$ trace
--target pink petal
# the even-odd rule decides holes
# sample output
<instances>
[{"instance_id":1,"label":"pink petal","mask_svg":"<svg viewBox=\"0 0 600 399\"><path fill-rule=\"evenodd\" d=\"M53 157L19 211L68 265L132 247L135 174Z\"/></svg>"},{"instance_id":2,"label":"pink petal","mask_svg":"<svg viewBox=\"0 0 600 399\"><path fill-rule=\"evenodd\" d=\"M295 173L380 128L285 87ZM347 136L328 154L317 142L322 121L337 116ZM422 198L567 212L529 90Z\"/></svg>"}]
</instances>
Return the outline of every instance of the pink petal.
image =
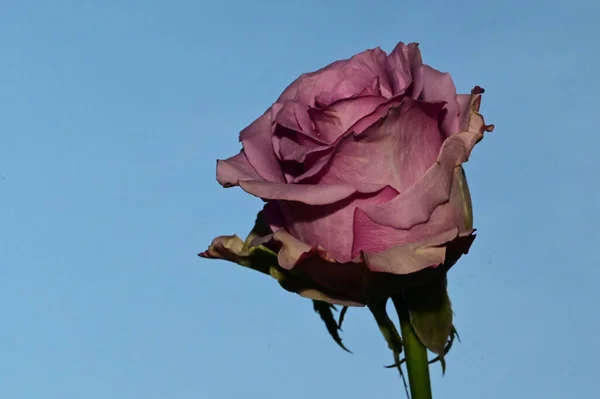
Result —
<instances>
[{"instance_id":1,"label":"pink petal","mask_svg":"<svg viewBox=\"0 0 600 399\"><path fill-rule=\"evenodd\" d=\"M341 81L344 79L344 74L338 69L348 61L346 60L339 60L321 69L311 73L307 73L302 75L287 88L283 92L278 99L277 102L293 101L302 104L310 106L315 106L315 97L322 93L330 91Z\"/></svg>"},{"instance_id":2,"label":"pink petal","mask_svg":"<svg viewBox=\"0 0 600 399\"><path fill-rule=\"evenodd\" d=\"M387 57L387 74L390 78L393 94L394 95L402 94L413 85L411 92L417 94L411 97L416 99L422 88L422 74L421 69L422 63L420 51L417 43L411 43L407 45L400 42Z\"/></svg>"},{"instance_id":3,"label":"pink petal","mask_svg":"<svg viewBox=\"0 0 600 399\"><path fill-rule=\"evenodd\" d=\"M299 290L293 279L287 288L285 280L279 282L284 288L310 298L323 300L331 303L352 306L359 306L367 304L376 299L387 298L431 276L426 271L408 276L370 271L362 258L349 262L342 263L333 258L329 252L319 247L312 247L283 231L273 234L273 240L282 245L277 259L281 266L291 271L291 275L296 277L300 281L310 281ZM313 285L313 289L308 288Z\"/></svg>"},{"instance_id":4,"label":"pink petal","mask_svg":"<svg viewBox=\"0 0 600 399\"><path fill-rule=\"evenodd\" d=\"M436 102L443 101L447 103L444 107L446 113L441 128L442 132L447 136L460 132L459 119L459 115L461 108L457 100L456 89L451 76L447 73L443 73L424 64L423 69L424 88L419 99L431 102Z\"/></svg>"},{"instance_id":5,"label":"pink petal","mask_svg":"<svg viewBox=\"0 0 600 399\"><path fill-rule=\"evenodd\" d=\"M274 117L274 122L278 125L297 133L300 133L311 139L324 144L328 144L328 141L315 130L315 126L308 112L309 108L308 106L297 102L290 101L283 103L276 103L280 109ZM274 134L278 134L276 130Z\"/></svg>"},{"instance_id":6,"label":"pink petal","mask_svg":"<svg viewBox=\"0 0 600 399\"><path fill-rule=\"evenodd\" d=\"M294 183L302 183L309 184L316 179L318 181L317 175L321 174L323 170L329 163L335 152L335 147L333 146L324 150L312 152L307 154L303 163L304 167L304 172L297 176L291 181Z\"/></svg>"},{"instance_id":7,"label":"pink petal","mask_svg":"<svg viewBox=\"0 0 600 399\"><path fill-rule=\"evenodd\" d=\"M389 184L400 193L421 178L427 169L433 164L440 149L442 140L438 128L438 118L442 104L430 104L406 98L401 105L391 108L384 119L374 124L358 136L350 135L341 140L331 161L321 179L322 183L357 182L368 182L376 184Z\"/></svg>"},{"instance_id":8,"label":"pink petal","mask_svg":"<svg viewBox=\"0 0 600 399\"><path fill-rule=\"evenodd\" d=\"M279 202L278 207L282 214L286 231L309 246L314 247L322 247L338 261L347 262L352 259L352 246L354 238L353 231L353 214L356 207L375 205L385 202L399 194L392 187L387 187L377 193L369 194L355 194L342 201L331 204L320 206L308 205L298 202Z\"/></svg>"},{"instance_id":9,"label":"pink petal","mask_svg":"<svg viewBox=\"0 0 600 399\"><path fill-rule=\"evenodd\" d=\"M470 103L470 114L468 130L448 137L444 142L437 158L437 162L430 167L421 179L393 199L386 203L365 211L371 219L377 223L399 229L408 229L418 224L428 221L435 208L439 205L449 200L453 183L454 169L468 160L470 153L477 142L482 139L484 131L493 131L493 125L485 125L482 115L478 112L481 99L482 88L476 87L472 92Z\"/></svg>"},{"instance_id":10,"label":"pink petal","mask_svg":"<svg viewBox=\"0 0 600 399\"><path fill-rule=\"evenodd\" d=\"M454 176L449 200L437 206L426 222L417 224L409 229L398 229L385 225L378 224L368 216L369 210L378 205L365 204L356 209L354 215L354 240L352 252L353 257L359 256L361 252L372 253L378 253L390 250L395 247L407 246L408 249L397 250L400 255L410 252L416 243L428 242L433 237L437 237L451 231L455 234L452 238L469 236L473 233L471 205L466 181L461 167L455 167ZM398 260L398 264L407 265L411 263ZM424 267L435 265L431 264Z\"/></svg>"},{"instance_id":11,"label":"pink petal","mask_svg":"<svg viewBox=\"0 0 600 399\"><path fill-rule=\"evenodd\" d=\"M290 135L282 135L272 142L277 142L278 156L281 161L292 161L302 163L304 163L309 154L316 152L321 152L330 148L329 146L320 144L316 142L311 143L307 146L306 140L298 140L294 135L292 131Z\"/></svg>"},{"instance_id":12,"label":"pink petal","mask_svg":"<svg viewBox=\"0 0 600 399\"><path fill-rule=\"evenodd\" d=\"M464 131L468 129L468 123L470 115L469 109L471 96L470 94L457 94L457 100L459 107L459 131Z\"/></svg>"},{"instance_id":13,"label":"pink petal","mask_svg":"<svg viewBox=\"0 0 600 399\"><path fill-rule=\"evenodd\" d=\"M316 127L317 132L330 143L334 143L344 134L357 122L364 117L374 112L379 105L383 104L387 100L380 96L366 96L355 98L340 100L322 109L311 109L309 112Z\"/></svg>"},{"instance_id":14,"label":"pink petal","mask_svg":"<svg viewBox=\"0 0 600 399\"><path fill-rule=\"evenodd\" d=\"M359 53L349 59L337 61L323 68L311 73L304 74L286 88L277 102L294 101L312 107L318 106L316 98L321 105L328 105L339 100L354 97L366 90L372 93L373 83L376 77L380 92L386 97L391 95L391 89L385 71L386 55L381 49L377 48Z\"/></svg>"},{"instance_id":15,"label":"pink petal","mask_svg":"<svg viewBox=\"0 0 600 399\"><path fill-rule=\"evenodd\" d=\"M240 179L241 180L260 180L262 179L248 161L248 160L243 150L240 153L226 160L217 160L217 180L222 186L227 187L237 186Z\"/></svg>"},{"instance_id":16,"label":"pink petal","mask_svg":"<svg viewBox=\"0 0 600 399\"><path fill-rule=\"evenodd\" d=\"M267 200L297 201L311 205L321 205L330 204L344 199L357 192L364 193L373 193L383 189L386 185L366 184L320 184L316 185L304 184L295 184L275 183L266 181L254 180L239 181L240 187L245 191L260 198Z\"/></svg>"},{"instance_id":17,"label":"pink petal","mask_svg":"<svg viewBox=\"0 0 600 399\"><path fill-rule=\"evenodd\" d=\"M435 209L427 222L416 225L409 229L398 229L377 223L368 216L369 204L364 205L356 209L354 213L354 222L353 226L354 238L352 253L353 258L360 255L361 251L373 253L382 252L395 247L426 241L430 238L437 236L451 230L456 232L457 236L459 232L459 222L457 212L458 208L450 202L446 202ZM469 231L463 230L464 235L472 234L472 229Z\"/></svg>"},{"instance_id":18,"label":"pink petal","mask_svg":"<svg viewBox=\"0 0 600 399\"><path fill-rule=\"evenodd\" d=\"M385 251L374 253L367 252L363 253L365 261L371 271L398 274L410 274L415 273L430 267L436 267L445 262L446 256L446 245L453 240L457 238L457 229L452 229L436 236L420 242L409 244L395 246Z\"/></svg>"},{"instance_id":19,"label":"pink petal","mask_svg":"<svg viewBox=\"0 0 600 399\"><path fill-rule=\"evenodd\" d=\"M386 97L391 94L391 88L386 75L386 54L379 48L367 50L357 54L348 60L340 69L344 74L345 79L337 84L332 90L323 91L318 97L322 104L328 105L340 100L355 97L366 92ZM377 82L378 88L372 85Z\"/></svg>"},{"instance_id":20,"label":"pink petal","mask_svg":"<svg viewBox=\"0 0 600 399\"><path fill-rule=\"evenodd\" d=\"M380 104L373 112L367 115L355 123L349 130L355 135L359 135L374 124L385 117L389 112L390 109L401 104L403 99L403 96L397 96L392 98L384 103Z\"/></svg>"},{"instance_id":21,"label":"pink petal","mask_svg":"<svg viewBox=\"0 0 600 399\"><path fill-rule=\"evenodd\" d=\"M271 140L273 129L271 115L271 110L269 109L259 118L243 130L240 134L240 141L242 142L244 150L250 164L258 173L263 178L270 181L279 182L285 182L284 177L272 147Z\"/></svg>"}]
</instances>

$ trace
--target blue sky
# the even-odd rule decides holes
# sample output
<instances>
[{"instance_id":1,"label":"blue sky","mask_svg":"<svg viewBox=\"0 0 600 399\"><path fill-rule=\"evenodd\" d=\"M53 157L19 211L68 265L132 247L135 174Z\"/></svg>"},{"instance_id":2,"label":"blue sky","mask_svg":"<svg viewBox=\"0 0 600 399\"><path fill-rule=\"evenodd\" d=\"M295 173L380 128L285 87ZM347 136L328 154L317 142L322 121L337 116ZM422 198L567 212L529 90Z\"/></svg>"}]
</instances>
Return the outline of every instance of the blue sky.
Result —
<instances>
[{"instance_id":1,"label":"blue sky","mask_svg":"<svg viewBox=\"0 0 600 399\"><path fill-rule=\"evenodd\" d=\"M238 189L223 190L214 179L215 160L238 152L237 133L265 110L289 82L302 73L374 46L390 51L397 41L419 41L425 62L452 74L461 93L478 84L485 88L482 111L497 128L478 145L467 167L479 234L471 252L451 270L449 288L462 341L448 357L448 374L432 369L435 398L585 398L600 393L597 360L600 353L599 270L597 256L600 193L598 115L600 83L599 3L592 1L348 1L133 1L24 1L0 2L0 309L1 316L0 397L13 399L314 398L404 397L397 373L381 368L391 357L368 311L354 308L347 315L343 339L354 355L341 351L330 339L309 301L283 291L269 278L227 263L196 258L216 234L247 233L261 204Z\"/></svg>"}]
</instances>

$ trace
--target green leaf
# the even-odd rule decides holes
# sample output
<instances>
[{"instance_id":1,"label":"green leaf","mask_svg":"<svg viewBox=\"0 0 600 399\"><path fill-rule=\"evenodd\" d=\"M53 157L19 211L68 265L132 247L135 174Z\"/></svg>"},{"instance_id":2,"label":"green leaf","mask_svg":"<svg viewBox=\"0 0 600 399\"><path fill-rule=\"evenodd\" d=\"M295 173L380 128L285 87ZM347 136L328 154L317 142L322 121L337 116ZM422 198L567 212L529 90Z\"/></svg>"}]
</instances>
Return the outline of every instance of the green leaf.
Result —
<instances>
[{"instance_id":1,"label":"green leaf","mask_svg":"<svg viewBox=\"0 0 600 399\"><path fill-rule=\"evenodd\" d=\"M319 315L325 324L328 331L330 335L337 344L344 350L352 354L343 344L341 339L339 335L339 331L341 330L340 325L336 321L333 315L333 310L337 311L337 308L333 305L326 302L321 301L317 300L313 300L313 308Z\"/></svg>"}]
</instances>

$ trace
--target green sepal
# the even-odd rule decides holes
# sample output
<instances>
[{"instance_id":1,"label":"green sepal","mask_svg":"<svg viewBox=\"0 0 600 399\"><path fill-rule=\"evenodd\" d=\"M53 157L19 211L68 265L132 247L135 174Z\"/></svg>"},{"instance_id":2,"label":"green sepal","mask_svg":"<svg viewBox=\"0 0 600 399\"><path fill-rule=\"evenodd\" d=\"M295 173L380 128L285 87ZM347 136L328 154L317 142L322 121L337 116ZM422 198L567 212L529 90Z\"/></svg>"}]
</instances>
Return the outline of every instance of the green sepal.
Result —
<instances>
[{"instance_id":1,"label":"green sepal","mask_svg":"<svg viewBox=\"0 0 600 399\"><path fill-rule=\"evenodd\" d=\"M349 307L344 305L340 313L338 323L339 330L342 331L342 325L346 314Z\"/></svg>"},{"instance_id":2,"label":"green sepal","mask_svg":"<svg viewBox=\"0 0 600 399\"><path fill-rule=\"evenodd\" d=\"M432 359L428 361L429 364L433 364L437 362L441 362L443 374L445 372L445 361L444 357L448 353L452 347L455 339L460 343L460 338L457 331L453 325L452 332L446 345L444 351L444 355L443 357L439 355ZM390 365L384 367L390 369L392 368L396 368L405 363L406 359L402 358L399 363L395 363Z\"/></svg>"},{"instance_id":3,"label":"green sepal","mask_svg":"<svg viewBox=\"0 0 600 399\"><path fill-rule=\"evenodd\" d=\"M396 327L393 322L389 317L387 313L386 307L388 299L383 299L372 302L368 305L369 309L372 313L379 328L390 349L393 354L394 362L393 367L396 367L403 381L406 392L408 397L408 387L401 365L405 361L400 359L400 355L403 349L402 339Z\"/></svg>"},{"instance_id":4,"label":"green sepal","mask_svg":"<svg viewBox=\"0 0 600 399\"><path fill-rule=\"evenodd\" d=\"M445 371L445 361L444 357L447 351L447 345L453 338L453 331L455 331L452 324L453 316L451 303L447 293L447 281L445 275L441 277L405 291L403 296L410 315L410 321L418 338L429 350L437 355L442 365L443 371Z\"/></svg>"},{"instance_id":5,"label":"green sepal","mask_svg":"<svg viewBox=\"0 0 600 399\"><path fill-rule=\"evenodd\" d=\"M333 314L333 311L337 311L337 308L333 305L329 303L323 301L317 300L313 300L313 308L319 315L325 324L328 331L333 340L344 350L350 353L353 353L347 349L342 342L339 333L341 330L341 321L343 318L344 309L346 309L346 307L342 310L342 314L340 316L340 322L336 321Z\"/></svg>"}]
</instances>

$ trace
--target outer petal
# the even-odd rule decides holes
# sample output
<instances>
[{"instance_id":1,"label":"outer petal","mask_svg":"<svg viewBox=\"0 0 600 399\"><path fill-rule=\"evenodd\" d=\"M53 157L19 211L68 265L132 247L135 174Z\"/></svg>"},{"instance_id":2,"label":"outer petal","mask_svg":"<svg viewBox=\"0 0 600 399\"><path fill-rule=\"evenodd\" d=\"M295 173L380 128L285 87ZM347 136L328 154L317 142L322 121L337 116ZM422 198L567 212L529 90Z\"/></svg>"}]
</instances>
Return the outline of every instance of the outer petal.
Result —
<instances>
[{"instance_id":1,"label":"outer petal","mask_svg":"<svg viewBox=\"0 0 600 399\"><path fill-rule=\"evenodd\" d=\"M283 174L271 145L271 138L273 130L271 115L272 115L270 108L259 118L246 128L240 134L240 140L243 144L244 150L249 162L262 178L275 182L285 182Z\"/></svg>"},{"instance_id":2,"label":"outer petal","mask_svg":"<svg viewBox=\"0 0 600 399\"><path fill-rule=\"evenodd\" d=\"M320 105L328 105L338 100L353 97L366 91L373 92L368 88L372 88L374 80L379 84L379 90L384 96L388 96L391 90L385 71L385 54L381 49L377 48L359 53L349 59L337 61L317 71L302 75L287 88L279 98L277 102L293 101L313 107Z\"/></svg>"},{"instance_id":3,"label":"outer petal","mask_svg":"<svg viewBox=\"0 0 600 399\"><path fill-rule=\"evenodd\" d=\"M460 237L469 237L473 233L470 200L462 169L459 165L454 171L455 175L451 192L450 200L438 206L433 212L427 222L416 225L410 229L404 230L378 224L368 217L367 213L360 208L356 209L354 216L354 235L353 256L357 256L362 253L371 271L379 271L398 274L410 274L429 267L435 267L441 264L449 262L454 263L462 253L466 253L472 241L463 241ZM462 246L459 253L449 257L446 248L460 242Z\"/></svg>"},{"instance_id":4,"label":"outer petal","mask_svg":"<svg viewBox=\"0 0 600 399\"><path fill-rule=\"evenodd\" d=\"M419 224L409 229L400 229L380 224L372 220L368 215L369 205L364 206L357 208L354 214L354 222L353 226L354 236L354 240L352 253L353 257L359 256L361 252L367 252L374 253L386 251L392 248L407 245L414 243L427 243L432 238L446 233L452 230L452 240L460 233L464 235L472 233L472 229L469 230L465 229L460 230L458 215L460 208L449 202L446 202L436 208L427 222Z\"/></svg>"},{"instance_id":5,"label":"outer petal","mask_svg":"<svg viewBox=\"0 0 600 399\"><path fill-rule=\"evenodd\" d=\"M387 185L366 184L317 184L319 185L277 183L266 181L259 176L249 163L243 151L230 159L217 161L217 180L225 187L239 186L246 192L266 200L298 201L310 205L322 205L331 204L347 198L357 193L372 194L384 189Z\"/></svg>"},{"instance_id":6,"label":"outer petal","mask_svg":"<svg viewBox=\"0 0 600 399\"><path fill-rule=\"evenodd\" d=\"M443 101L447 103L444 107L446 113L441 128L445 135L449 136L460 131L459 116L461 108L457 100L456 88L451 77L448 73L443 73L424 64L423 68L424 78L424 84L420 99L432 102Z\"/></svg>"},{"instance_id":7,"label":"outer petal","mask_svg":"<svg viewBox=\"0 0 600 399\"><path fill-rule=\"evenodd\" d=\"M387 203L365 210L369 217L379 224L401 229L409 229L417 224L427 222L437 206L449 200L453 180L454 168L467 161L472 150L476 143L483 138L483 132L493 130L493 125L485 125L482 115L478 113L483 89L475 87L472 92L470 103L470 116L467 130L451 136L444 141L436 163L432 165L422 178L399 195Z\"/></svg>"},{"instance_id":8,"label":"outer petal","mask_svg":"<svg viewBox=\"0 0 600 399\"><path fill-rule=\"evenodd\" d=\"M343 200L329 205L317 206L296 202L281 202L277 204L281 212L286 230L298 239L312 247L322 246L339 262L349 262L352 258L352 246L354 238L353 231L353 214L356 207L374 205L385 202L399 194L392 187L387 187L377 193L369 194L363 194L357 193Z\"/></svg>"},{"instance_id":9,"label":"outer petal","mask_svg":"<svg viewBox=\"0 0 600 399\"><path fill-rule=\"evenodd\" d=\"M371 271L384 272L396 274L409 274L417 272L429 267L435 267L445 262L446 250L445 244L458 237L457 233L457 229L453 229L428 239L415 243L395 246L385 251L372 253L366 251L363 255L366 263Z\"/></svg>"},{"instance_id":10,"label":"outer petal","mask_svg":"<svg viewBox=\"0 0 600 399\"><path fill-rule=\"evenodd\" d=\"M243 150L240 153L226 160L217 160L217 180L223 187L230 187L238 185L238 180L260 180L262 179L250 164Z\"/></svg>"},{"instance_id":11,"label":"outer petal","mask_svg":"<svg viewBox=\"0 0 600 399\"><path fill-rule=\"evenodd\" d=\"M243 252L243 242L237 235L231 235L229 236L220 236L215 238L207 250L199 254L200 257L215 259L223 259L238 263L238 256Z\"/></svg>"},{"instance_id":12,"label":"outer petal","mask_svg":"<svg viewBox=\"0 0 600 399\"><path fill-rule=\"evenodd\" d=\"M459 131L464 131L468 129L468 125L470 114L470 104L471 94L460 94L456 96L459 107Z\"/></svg>"},{"instance_id":13,"label":"outer petal","mask_svg":"<svg viewBox=\"0 0 600 399\"><path fill-rule=\"evenodd\" d=\"M375 299L386 298L399 292L429 279L437 271L429 269L408 276L370 271L362 258L349 262L339 262L332 257L330 253L319 247L312 247L301 241L284 231L277 231L271 238L282 246L278 255L279 265L290 271L291 276L289 290L310 298L324 300L331 303L352 306L364 305ZM322 297L314 297L314 291L308 290L301 291L293 284L298 281L310 281L314 286L319 287L317 293ZM280 284L287 289L285 283Z\"/></svg>"},{"instance_id":14,"label":"outer petal","mask_svg":"<svg viewBox=\"0 0 600 399\"><path fill-rule=\"evenodd\" d=\"M373 94L382 94L385 98L391 94L391 88L386 75L386 53L379 48L375 48L361 52L350 58L341 68L345 78L342 82L338 83L331 91L324 91L318 95L317 100L324 105L328 105L340 100L356 96L360 94L364 95L368 93Z\"/></svg>"},{"instance_id":15,"label":"outer petal","mask_svg":"<svg viewBox=\"0 0 600 399\"><path fill-rule=\"evenodd\" d=\"M241 180L239 183L240 187L245 191L260 198L267 200L298 201L310 205L321 205L330 204L345 199L355 193L374 193L383 189L386 185L368 184L320 184L316 185L304 184L292 184L278 183L256 180Z\"/></svg>"}]
</instances>

